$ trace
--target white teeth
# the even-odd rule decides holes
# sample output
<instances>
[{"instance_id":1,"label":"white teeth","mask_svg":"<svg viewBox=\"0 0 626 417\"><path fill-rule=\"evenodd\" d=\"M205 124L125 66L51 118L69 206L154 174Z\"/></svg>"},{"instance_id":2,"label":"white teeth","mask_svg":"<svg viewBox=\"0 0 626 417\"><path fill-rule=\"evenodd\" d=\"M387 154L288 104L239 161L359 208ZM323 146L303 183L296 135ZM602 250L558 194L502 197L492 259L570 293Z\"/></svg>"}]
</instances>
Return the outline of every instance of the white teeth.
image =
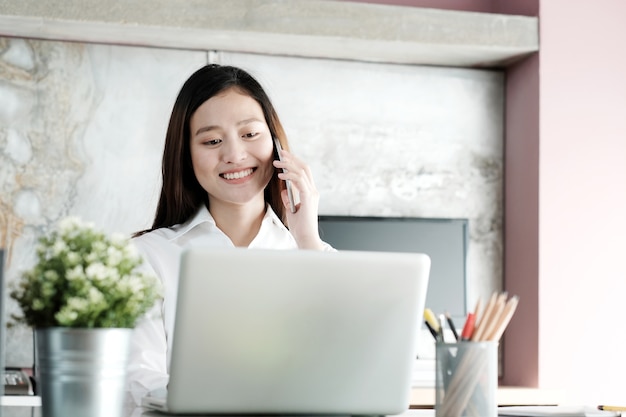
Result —
<instances>
[{"instance_id":1,"label":"white teeth","mask_svg":"<svg viewBox=\"0 0 626 417\"><path fill-rule=\"evenodd\" d=\"M249 169L238 172L232 173L227 173L223 174L223 177L228 180L238 179L251 175L253 171L253 169Z\"/></svg>"}]
</instances>

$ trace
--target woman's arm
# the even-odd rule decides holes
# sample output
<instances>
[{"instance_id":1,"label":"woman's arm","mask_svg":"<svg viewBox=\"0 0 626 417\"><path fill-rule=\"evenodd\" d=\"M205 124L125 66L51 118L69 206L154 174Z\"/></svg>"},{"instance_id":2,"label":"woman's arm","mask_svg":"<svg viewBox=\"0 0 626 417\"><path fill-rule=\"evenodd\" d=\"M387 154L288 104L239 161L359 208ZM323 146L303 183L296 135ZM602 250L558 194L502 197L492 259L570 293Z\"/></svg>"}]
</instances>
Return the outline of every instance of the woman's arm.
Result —
<instances>
[{"instance_id":1,"label":"woman's arm","mask_svg":"<svg viewBox=\"0 0 626 417\"><path fill-rule=\"evenodd\" d=\"M133 332L129 362L127 370L128 376L127 389L134 403L139 405L145 395L152 391L166 387L169 379L167 368L167 345L162 314L162 303L160 299L150 312L138 322Z\"/></svg>"}]
</instances>

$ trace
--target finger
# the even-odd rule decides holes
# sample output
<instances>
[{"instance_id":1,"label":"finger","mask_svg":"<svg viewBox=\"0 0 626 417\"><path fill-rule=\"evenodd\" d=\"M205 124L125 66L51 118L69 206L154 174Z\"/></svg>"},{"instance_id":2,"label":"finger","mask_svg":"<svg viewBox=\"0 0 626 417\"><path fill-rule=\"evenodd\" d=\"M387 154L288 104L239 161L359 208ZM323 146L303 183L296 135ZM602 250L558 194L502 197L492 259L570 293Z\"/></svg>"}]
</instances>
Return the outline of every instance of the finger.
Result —
<instances>
[{"instance_id":1,"label":"finger","mask_svg":"<svg viewBox=\"0 0 626 417\"><path fill-rule=\"evenodd\" d=\"M279 169L283 170L284 175L285 173L284 179L297 180L299 176L299 178L303 178L312 183L313 174L310 168L307 164L300 160L294 159L290 159L281 161L274 160L274 166Z\"/></svg>"},{"instance_id":2,"label":"finger","mask_svg":"<svg viewBox=\"0 0 626 417\"><path fill-rule=\"evenodd\" d=\"M289 198L289 194L287 190L282 190L281 194L281 198L284 206L288 211L292 213L296 213L297 212L300 205L297 199L296 200L295 190L293 191L294 195L293 197L294 201L294 204L293 209Z\"/></svg>"},{"instance_id":3,"label":"finger","mask_svg":"<svg viewBox=\"0 0 626 417\"><path fill-rule=\"evenodd\" d=\"M314 193L316 190L311 178L307 174L306 170L301 169L297 170L294 170L281 173L278 174L279 179L285 180L290 182L293 189L297 189L299 194L300 195L305 196L309 194Z\"/></svg>"},{"instance_id":4,"label":"finger","mask_svg":"<svg viewBox=\"0 0 626 417\"><path fill-rule=\"evenodd\" d=\"M281 153L281 158L278 160L274 160L274 166L277 167L289 170L293 169L302 168L306 167L308 165L305 162L292 154L288 151L284 150Z\"/></svg>"}]
</instances>

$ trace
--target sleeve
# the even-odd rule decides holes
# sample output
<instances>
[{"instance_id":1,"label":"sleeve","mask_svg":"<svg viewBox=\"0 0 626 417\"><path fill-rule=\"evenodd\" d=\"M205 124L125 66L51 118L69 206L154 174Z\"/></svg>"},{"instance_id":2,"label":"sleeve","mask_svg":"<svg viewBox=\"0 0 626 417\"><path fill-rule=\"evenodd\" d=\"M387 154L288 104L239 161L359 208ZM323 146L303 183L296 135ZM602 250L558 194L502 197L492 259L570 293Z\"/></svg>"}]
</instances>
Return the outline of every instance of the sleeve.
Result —
<instances>
[{"instance_id":1,"label":"sleeve","mask_svg":"<svg viewBox=\"0 0 626 417\"><path fill-rule=\"evenodd\" d=\"M326 242L324 241L322 241L323 245L322 251L329 252L337 252L337 249L336 249Z\"/></svg>"},{"instance_id":2,"label":"sleeve","mask_svg":"<svg viewBox=\"0 0 626 417\"><path fill-rule=\"evenodd\" d=\"M166 387L169 379L166 362L167 352L167 345L164 324L162 317L162 301L158 301L149 313L137 323L132 336L130 357L127 369L128 380L127 389L136 406L140 404L142 397L152 391Z\"/></svg>"},{"instance_id":3,"label":"sleeve","mask_svg":"<svg viewBox=\"0 0 626 417\"><path fill-rule=\"evenodd\" d=\"M164 302L161 298L137 323L132 336L129 360L127 368L127 393L134 404L139 405L143 397L150 392L161 389L166 388L169 378L167 363L167 341L164 317ZM135 245L144 258L144 262L141 268L147 272L155 275L162 279L155 271L150 254L150 246L142 239L134 239Z\"/></svg>"}]
</instances>

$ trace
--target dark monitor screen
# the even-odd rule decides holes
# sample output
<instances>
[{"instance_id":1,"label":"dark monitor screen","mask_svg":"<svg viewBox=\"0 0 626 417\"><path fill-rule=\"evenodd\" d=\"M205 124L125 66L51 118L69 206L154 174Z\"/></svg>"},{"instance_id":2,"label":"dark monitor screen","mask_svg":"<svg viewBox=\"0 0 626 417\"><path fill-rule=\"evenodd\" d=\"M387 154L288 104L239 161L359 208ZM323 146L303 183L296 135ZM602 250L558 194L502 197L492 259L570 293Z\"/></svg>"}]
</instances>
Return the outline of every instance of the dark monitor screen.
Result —
<instances>
[{"instance_id":1,"label":"dark monitor screen","mask_svg":"<svg viewBox=\"0 0 626 417\"><path fill-rule=\"evenodd\" d=\"M319 216L320 237L338 250L354 250L427 253L431 259L431 269L426 304L436 315L449 312L457 325L464 322L467 311L466 292L466 263L468 240L468 219L441 219L343 216Z\"/></svg>"}]
</instances>

